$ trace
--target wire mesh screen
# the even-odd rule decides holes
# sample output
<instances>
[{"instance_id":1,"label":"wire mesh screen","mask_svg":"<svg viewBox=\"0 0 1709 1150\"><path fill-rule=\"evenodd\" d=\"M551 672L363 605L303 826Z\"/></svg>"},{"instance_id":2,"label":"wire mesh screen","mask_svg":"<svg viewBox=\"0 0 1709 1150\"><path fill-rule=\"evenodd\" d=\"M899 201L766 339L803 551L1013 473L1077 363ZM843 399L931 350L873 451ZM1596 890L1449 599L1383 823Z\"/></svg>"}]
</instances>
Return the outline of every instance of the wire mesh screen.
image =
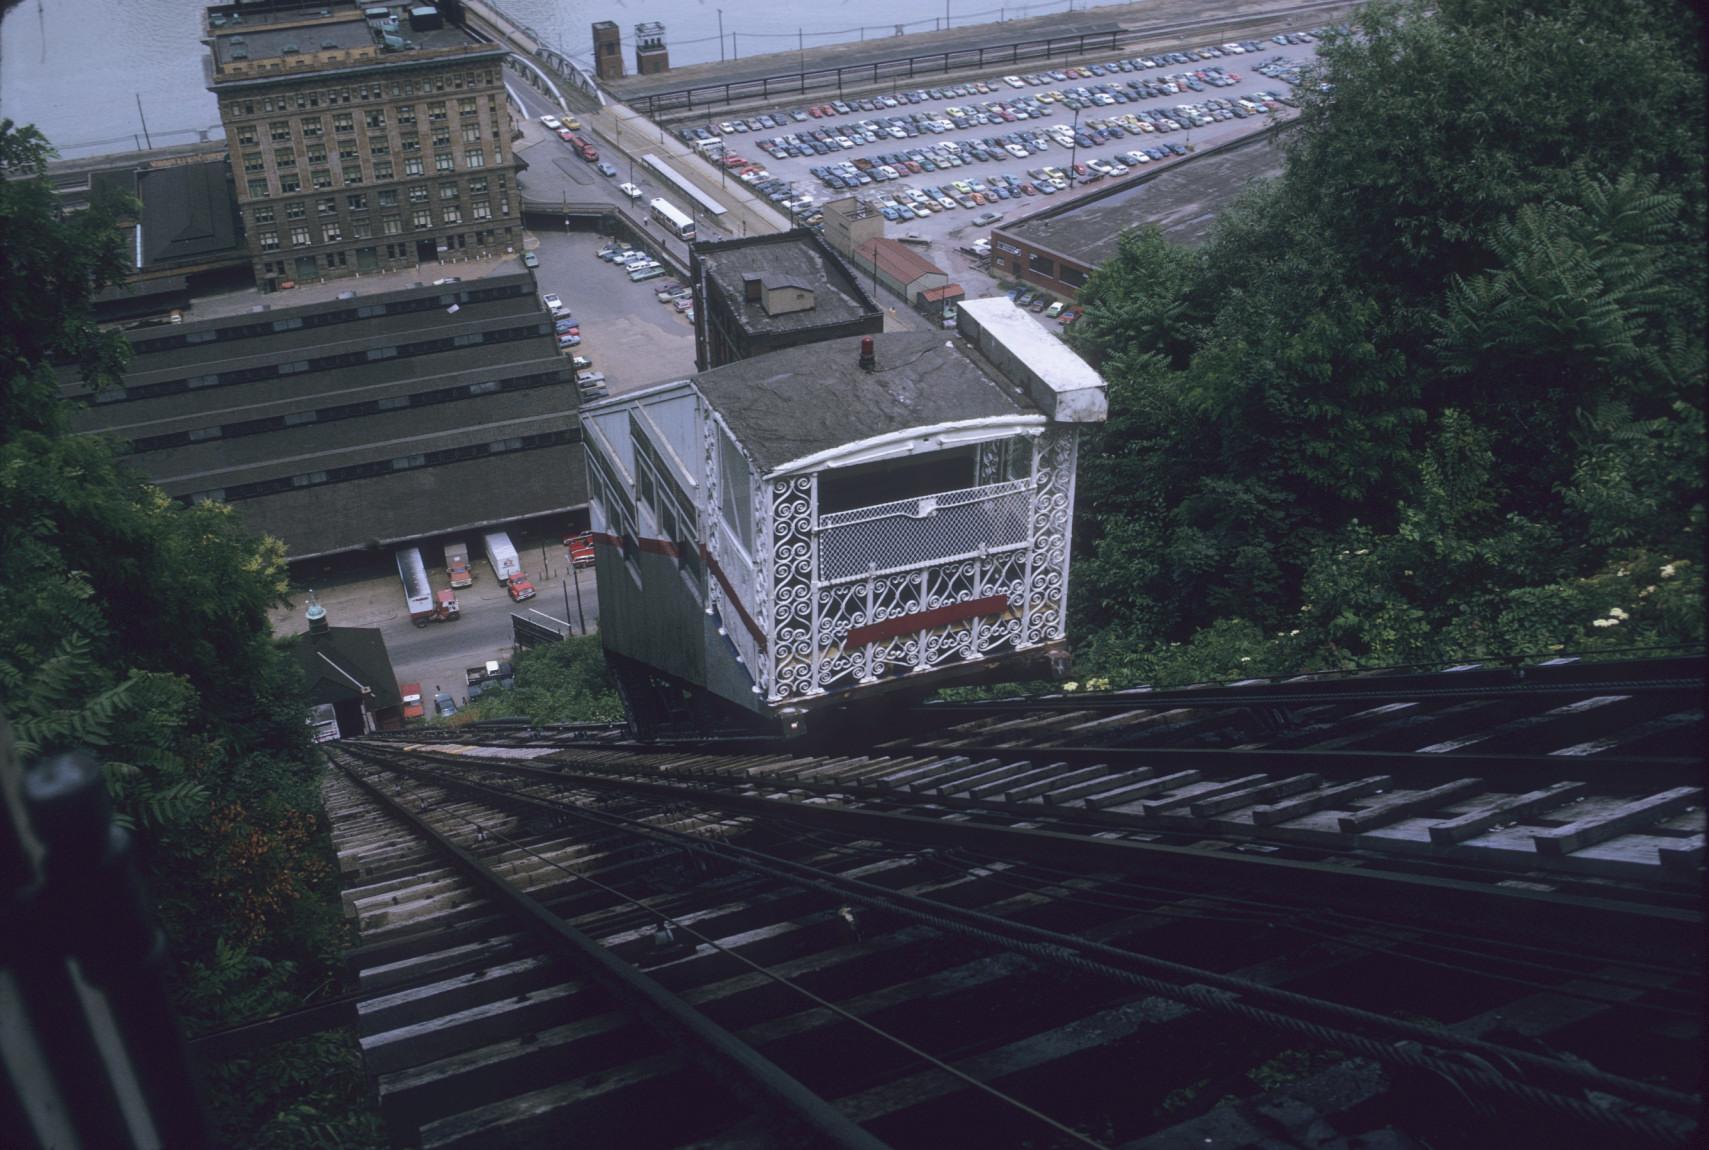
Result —
<instances>
[{"instance_id":1,"label":"wire mesh screen","mask_svg":"<svg viewBox=\"0 0 1709 1150\"><path fill-rule=\"evenodd\" d=\"M899 569L1023 543L1027 540L1030 480L1018 480L824 515L820 519L819 578L827 582L865 575L870 571Z\"/></svg>"}]
</instances>

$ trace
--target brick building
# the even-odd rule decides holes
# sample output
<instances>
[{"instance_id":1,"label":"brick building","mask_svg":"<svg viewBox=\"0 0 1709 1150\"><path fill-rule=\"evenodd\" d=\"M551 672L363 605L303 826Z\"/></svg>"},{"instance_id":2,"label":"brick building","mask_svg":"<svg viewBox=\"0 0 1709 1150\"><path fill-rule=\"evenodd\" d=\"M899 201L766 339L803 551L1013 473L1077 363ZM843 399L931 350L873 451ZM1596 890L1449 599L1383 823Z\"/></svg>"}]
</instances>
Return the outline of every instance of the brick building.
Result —
<instances>
[{"instance_id":1,"label":"brick building","mask_svg":"<svg viewBox=\"0 0 1709 1150\"><path fill-rule=\"evenodd\" d=\"M257 283L264 288L398 268L505 249L521 235L502 66L506 48L476 40L429 4L358 5L345 0L276 0L267 7L222 4L206 10L207 80L218 101L229 148L237 198Z\"/></svg>"}]
</instances>

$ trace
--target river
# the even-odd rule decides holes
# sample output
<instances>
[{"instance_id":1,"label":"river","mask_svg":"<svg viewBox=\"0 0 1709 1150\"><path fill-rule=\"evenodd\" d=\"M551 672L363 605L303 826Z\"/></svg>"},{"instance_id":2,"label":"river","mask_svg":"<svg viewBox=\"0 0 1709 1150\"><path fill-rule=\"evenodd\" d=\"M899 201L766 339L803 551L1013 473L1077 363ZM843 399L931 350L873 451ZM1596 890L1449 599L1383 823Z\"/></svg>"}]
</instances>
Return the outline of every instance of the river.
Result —
<instances>
[{"instance_id":1,"label":"river","mask_svg":"<svg viewBox=\"0 0 1709 1150\"><path fill-rule=\"evenodd\" d=\"M148 140L156 147L221 136L215 102L204 86L201 35L202 0L22 0L0 18L0 117L37 125L66 157L128 150ZM632 67L632 27L643 20L663 23L672 63L684 65L740 56L920 31L964 25L1096 7L1119 0L1042 0L1005 4L979 0L879 0L497 0L500 6L573 58L591 62L591 22L611 19L623 29L626 58Z\"/></svg>"}]
</instances>

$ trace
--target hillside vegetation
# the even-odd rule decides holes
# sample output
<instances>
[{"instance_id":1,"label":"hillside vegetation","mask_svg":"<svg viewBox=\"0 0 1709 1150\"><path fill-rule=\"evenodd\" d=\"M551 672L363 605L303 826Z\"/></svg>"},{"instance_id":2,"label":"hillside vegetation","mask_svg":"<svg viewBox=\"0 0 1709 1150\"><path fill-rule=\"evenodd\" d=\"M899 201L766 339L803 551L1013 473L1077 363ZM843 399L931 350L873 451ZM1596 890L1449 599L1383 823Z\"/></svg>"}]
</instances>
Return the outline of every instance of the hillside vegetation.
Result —
<instances>
[{"instance_id":1,"label":"hillside vegetation","mask_svg":"<svg viewBox=\"0 0 1709 1150\"><path fill-rule=\"evenodd\" d=\"M1082 460L1077 526L1076 615L1080 671L1121 681L1179 682L1312 667L1398 664L1501 653L1606 652L1702 640L1705 289L1704 80L1696 19L1670 0L1531 2L1516 0L1373 3L1353 29L1322 44L1321 88L1302 92L1301 125L1287 133L1285 175L1245 192L1198 251L1174 247L1154 231L1133 233L1088 285L1074 340L1109 379L1111 418Z\"/></svg>"}]
</instances>

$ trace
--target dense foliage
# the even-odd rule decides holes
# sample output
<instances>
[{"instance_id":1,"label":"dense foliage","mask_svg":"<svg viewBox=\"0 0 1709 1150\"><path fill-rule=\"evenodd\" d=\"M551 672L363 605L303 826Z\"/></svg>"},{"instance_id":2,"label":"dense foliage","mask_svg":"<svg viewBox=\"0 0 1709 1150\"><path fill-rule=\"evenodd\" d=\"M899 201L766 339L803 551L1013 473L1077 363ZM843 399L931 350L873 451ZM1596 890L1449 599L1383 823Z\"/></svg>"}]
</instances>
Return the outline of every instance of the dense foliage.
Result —
<instances>
[{"instance_id":1,"label":"dense foliage","mask_svg":"<svg viewBox=\"0 0 1709 1150\"><path fill-rule=\"evenodd\" d=\"M1704 87L1695 19L1670 1L1406 0L1363 8L1357 27L1322 44L1321 88L1301 92L1301 123L1286 132L1285 175L1242 195L1199 251L1176 248L1154 231L1131 234L1082 294L1089 310L1073 331L1110 382L1111 419L1082 461L1076 578L1082 668L1086 673L1167 682L1328 665L1392 664L1496 653L1611 650L1701 640L1705 303Z\"/></svg>"},{"instance_id":2,"label":"dense foliage","mask_svg":"<svg viewBox=\"0 0 1709 1150\"><path fill-rule=\"evenodd\" d=\"M247 535L223 505L183 508L118 462L106 441L73 435L55 364L74 364L96 386L112 386L124 368L124 341L91 322L90 292L121 278L123 266L114 214L126 205L103 202L62 220L42 169L50 150L38 132L0 123L0 409L0 547L7 573L0 585L0 703L22 758L85 745L102 755L121 817L136 828L175 959L179 1007L191 1031L207 1030L297 1006L329 982L343 935L318 791L318 767L307 742L302 678L294 662L270 637L266 613L284 590L283 550L276 542ZM257 1147L367 1143L376 1129L352 1102L360 1086L348 1040L333 1033L211 1068L211 1092L222 1142Z\"/></svg>"},{"instance_id":3,"label":"dense foliage","mask_svg":"<svg viewBox=\"0 0 1709 1150\"><path fill-rule=\"evenodd\" d=\"M581 635L519 652L515 659L515 688L489 691L450 721L455 722L522 716L536 723L622 721L625 712L596 636Z\"/></svg>"}]
</instances>

